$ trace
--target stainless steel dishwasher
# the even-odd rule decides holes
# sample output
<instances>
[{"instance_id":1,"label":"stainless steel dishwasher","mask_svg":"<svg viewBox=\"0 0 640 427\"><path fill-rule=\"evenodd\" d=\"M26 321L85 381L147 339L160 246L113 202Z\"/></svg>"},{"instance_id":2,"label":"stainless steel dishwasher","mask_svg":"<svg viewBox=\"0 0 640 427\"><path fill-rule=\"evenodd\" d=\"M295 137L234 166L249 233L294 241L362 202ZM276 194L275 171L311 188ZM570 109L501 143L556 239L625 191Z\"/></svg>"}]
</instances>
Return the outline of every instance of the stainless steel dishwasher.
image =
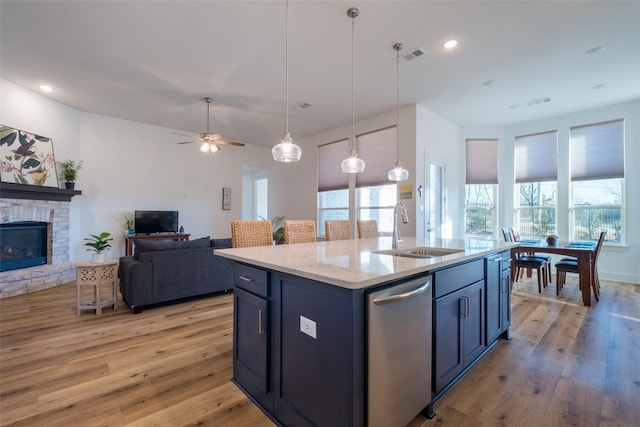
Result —
<instances>
[{"instance_id":1,"label":"stainless steel dishwasher","mask_svg":"<svg viewBox=\"0 0 640 427\"><path fill-rule=\"evenodd\" d=\"M431 275L402 283L368 294L368 426L399 427L405 426L427 406L431 403L431 379L432 301Z\"/></svg>"}]
</instances>

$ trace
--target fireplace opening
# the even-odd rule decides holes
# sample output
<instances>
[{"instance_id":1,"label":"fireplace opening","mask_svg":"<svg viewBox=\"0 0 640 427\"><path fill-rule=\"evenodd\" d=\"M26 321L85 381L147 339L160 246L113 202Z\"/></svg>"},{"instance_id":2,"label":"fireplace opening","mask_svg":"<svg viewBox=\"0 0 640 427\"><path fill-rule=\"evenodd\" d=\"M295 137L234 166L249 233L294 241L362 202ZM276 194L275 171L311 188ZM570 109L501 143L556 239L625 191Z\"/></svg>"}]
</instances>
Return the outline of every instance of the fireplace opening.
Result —
<instances>
[{"instance_id":1,"label":"fireplace opening","mask_svg":"<svg viewBox=\"0 0 640 427\"><path fill-rule=\"evenodd\" d=\"M47 222L38 222L26 221L24 222L17 222L0 224L0 271L6 271L20 269L39 265L43 265L47 263Z\"/></svg>"}]
</instances>

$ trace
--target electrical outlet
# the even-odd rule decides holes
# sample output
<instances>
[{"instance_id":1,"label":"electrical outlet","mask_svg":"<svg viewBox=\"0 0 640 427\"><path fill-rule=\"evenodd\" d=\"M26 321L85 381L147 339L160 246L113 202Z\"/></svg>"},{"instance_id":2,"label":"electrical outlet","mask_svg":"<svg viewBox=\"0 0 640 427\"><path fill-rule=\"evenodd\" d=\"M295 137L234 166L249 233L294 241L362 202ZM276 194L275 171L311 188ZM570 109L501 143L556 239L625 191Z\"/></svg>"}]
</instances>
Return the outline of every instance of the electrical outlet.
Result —
<instances>
[{"instance_id":1,"label":"electrical outlet","mask_svg":"<svg viewBox=\"0 0 640 427\"><path fill-rule=\"evenodd\" d=\"M315 339L317 339L316 324L316 322L309 319L303 316L300 316L300 330L301 332L306 334Z\"/></svg>"}]
</instances>

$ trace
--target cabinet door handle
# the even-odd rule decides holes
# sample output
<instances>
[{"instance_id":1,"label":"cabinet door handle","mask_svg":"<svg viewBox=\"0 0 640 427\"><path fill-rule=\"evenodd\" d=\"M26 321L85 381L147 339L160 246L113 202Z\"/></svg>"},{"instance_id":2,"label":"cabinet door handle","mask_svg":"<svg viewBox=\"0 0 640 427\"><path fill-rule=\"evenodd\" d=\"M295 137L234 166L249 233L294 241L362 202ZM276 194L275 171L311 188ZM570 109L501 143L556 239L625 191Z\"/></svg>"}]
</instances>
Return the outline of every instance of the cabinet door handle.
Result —
<instances>
[{"instance_id":1,"label":"cabinet door handle","mask_svg":"<svg viewBox=\"0 0 640 427\"><path fill-rule=\"evenodd\" d=\"M466 308L465 317L468 318L470 317L470 298L468 297L463 297L465 298L465 302Z\"/></svg>"},{"instance_id":2,"label":"cabinet door handle","mask_svg":"<svg viewBox=\"0 0 640 427\"><path fill-rule=\"evenodd\" d=\"M502 258L500 257L499 258L495 258L491 260L494 262L501 262L502 260Z\"/></svg>"},{"instance_id":3,"label":"cabinet door handle","mask_svg":"<svg viewBox=\"0 0 640 427\"><path fill-rule=\"evenodd\" d=\"M244 281L247 282L252 282L255 280L251 278L246 276L241 275L240 277L239 275L239 279Z\"/></svg>"},{"instance_id":4,"label":"cabinet door handle","mask_svg":"<svg viewBox=\"0 0 640 427\"><path fill-rule=\"evenodd\" d=\"M259 309L258 312L258 334L261 335L264 333L263 322L263 313L262 309Z\"/></svg>"}]
</instances>

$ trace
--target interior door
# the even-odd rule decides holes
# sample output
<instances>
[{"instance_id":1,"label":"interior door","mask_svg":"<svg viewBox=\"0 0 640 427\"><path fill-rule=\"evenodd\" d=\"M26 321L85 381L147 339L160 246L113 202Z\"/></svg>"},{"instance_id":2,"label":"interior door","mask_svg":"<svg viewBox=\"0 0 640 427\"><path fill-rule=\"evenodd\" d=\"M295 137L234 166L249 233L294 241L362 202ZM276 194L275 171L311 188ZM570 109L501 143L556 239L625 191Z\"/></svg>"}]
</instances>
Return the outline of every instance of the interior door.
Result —
<instances>
[{"instance_id":1,"label":"interior door","mask_svg":"<svg viewBox=\"0 0 640 427\"><path fill-rule=\"evenodd\" d=\"M428 239L432 237L438 238L443 237L444 212L445 202L444 195L445 159L430 156L427 160L427 172L426 170L427 184L426 199L427 203L426 218L425 237Z\"/></svg>"}]
</instances>

